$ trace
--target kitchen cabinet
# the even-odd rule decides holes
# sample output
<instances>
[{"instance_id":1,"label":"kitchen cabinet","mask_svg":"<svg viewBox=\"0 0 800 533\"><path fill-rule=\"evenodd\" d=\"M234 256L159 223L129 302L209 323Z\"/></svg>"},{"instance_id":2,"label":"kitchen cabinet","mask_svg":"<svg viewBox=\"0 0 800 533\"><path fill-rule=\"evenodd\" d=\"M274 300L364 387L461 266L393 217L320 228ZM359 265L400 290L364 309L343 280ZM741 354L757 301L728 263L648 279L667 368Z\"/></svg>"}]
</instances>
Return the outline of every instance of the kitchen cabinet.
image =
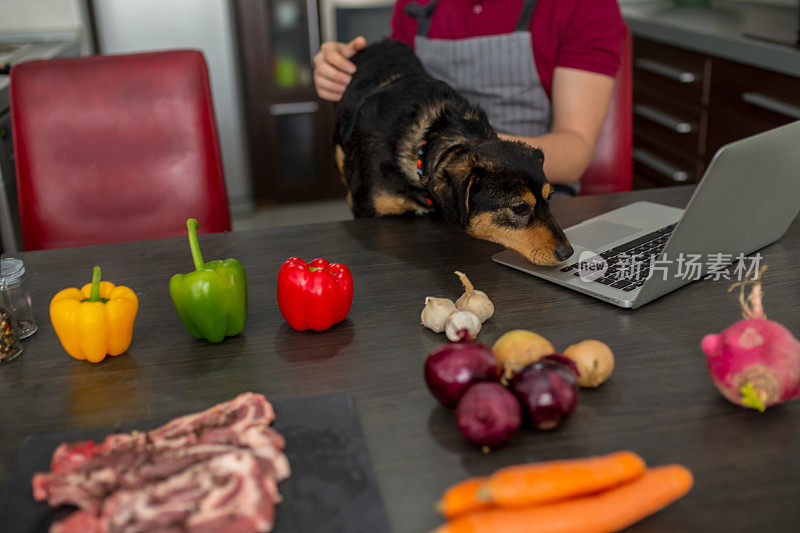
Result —
<instances>
[{"instance_id":1,"label":"kitchen cabinet","mask_svg":"<svg viewBox=\"0 0 800 533\"><path fill-rule=\"evenodd\" d=\"M707 161L713 156L713 152L728 142L800 119L800 79L742 65L715 58L711 87L712 100L709 107L713 121L708 132L708 148Z\"/></svg>"},{"instance_id":2,"label":"kitchen cabinet","mask_svg":"<svg viewBox=\"0 0 800 533\"><path fill-rule=\"evenodd\" d=\"M639 188L694 183L698 181L718 149L727 143L800 119L800 79L680 48L640 37L634 37L634 187Z\"/></svg>"},{"instance_id":3,"label":"kitchen cabinet","mask_svg":"<svg viewBox=\"0 0 800 533\"><path fill-rule=\"evenodd\" d=\"M332 152L333 105L317 98L312 79L311 57L319 48L319 27L316 0L235 0L233 4L238 40L240 66L255 194L259 203L287 203L345 196L345 189L334 168Z\"/></svg>"}]
</instances>

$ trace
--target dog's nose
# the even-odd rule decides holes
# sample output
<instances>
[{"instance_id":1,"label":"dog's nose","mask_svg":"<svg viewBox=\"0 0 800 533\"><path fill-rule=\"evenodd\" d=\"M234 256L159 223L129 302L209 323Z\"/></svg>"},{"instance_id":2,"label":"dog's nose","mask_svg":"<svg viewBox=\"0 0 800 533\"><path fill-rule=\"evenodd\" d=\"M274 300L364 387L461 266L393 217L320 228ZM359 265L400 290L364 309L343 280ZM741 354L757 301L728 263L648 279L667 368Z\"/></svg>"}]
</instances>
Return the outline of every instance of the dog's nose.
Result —
<instances>
[{"instance_id":1,"label":"dog's nose","mask_svg":"<svg viewBox=\"0 0 800 533\"><path fill-rule=\"evenodd\" d=\"M574 252L572 247L568 242L562 244L554 250L554 254L558 261L563 261L569 258Z\"/></svg>"}]
</instances>

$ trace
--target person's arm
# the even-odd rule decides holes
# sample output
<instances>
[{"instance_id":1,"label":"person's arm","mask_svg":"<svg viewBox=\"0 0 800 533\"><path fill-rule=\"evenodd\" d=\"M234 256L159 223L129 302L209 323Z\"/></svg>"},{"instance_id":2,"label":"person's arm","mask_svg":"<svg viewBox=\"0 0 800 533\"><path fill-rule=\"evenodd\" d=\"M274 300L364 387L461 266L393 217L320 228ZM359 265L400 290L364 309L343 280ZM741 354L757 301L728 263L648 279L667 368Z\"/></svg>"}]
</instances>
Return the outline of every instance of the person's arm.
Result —
<instances>
[{"instance_id":1,"label":"person's arm","mask_svg":"<svg viewBox=\"0 0 800 533\"><path fill-rule=\"evenodd\" d=\"M314 83L318 96L322 99L336 102L340 100L357 67L348 59L358 52L366 47L366 40L362 35L347 43L343 43L330 41L323 43L320 50L313 58L314 72Z\"/></svg>"},{"instance_id":2,"label":"person's arm","mask_svg":"<svg viewBox=\"0 0 800 533\"><path fill-rule=\"evenodd\" d=\"M545 155L544 162L545 175L552 183L570 183L580 178L591 161L598 136L604 122L609 105L615 80L607 75L571 68L557 67L554 72L551 97L553 120L551 132L537 137L526 137L501 134L504 139L522 141L536 148L541 148Z\"/></svg>"},{"instance_id":3,"label":"person's arm","mask_svg":"<svg viewBox=\"0 0 800 533\"><path fill-rule=\"evenodd\" d=\"M343 43L331 41L323 43L320 50L313 58L314 76L314 82L317 93L321 99L338 102L342 96L356 70L356 66L349 60L355 53L365 48L367 43L363 36L359 36L348 43ZM391 39L403 42L413 49L414 36L416 32L416 19L404 13L404 9L410 0L396 0L391 21Z\"/></svg>"}]
</instances>

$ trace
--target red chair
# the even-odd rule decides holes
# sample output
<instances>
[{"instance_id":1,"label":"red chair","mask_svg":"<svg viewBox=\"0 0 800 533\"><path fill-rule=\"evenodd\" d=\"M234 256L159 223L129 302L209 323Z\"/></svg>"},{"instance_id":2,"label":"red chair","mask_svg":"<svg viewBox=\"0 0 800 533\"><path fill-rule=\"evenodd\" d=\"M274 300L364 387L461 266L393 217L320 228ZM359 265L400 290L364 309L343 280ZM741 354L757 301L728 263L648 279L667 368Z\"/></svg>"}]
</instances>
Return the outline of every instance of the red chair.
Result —
<instances>
[{"instance_id":1,"label":"red chair","mask_svg":"<svg viewBox=\"0 0 800 533\"><path fill-rule=\"evenodd\" d=\"M627 191L632 189L633 175L632 147L633 143L632 122L632 39L629 31L627 33L623 48L622 59L615 81L615 86L606 120L599 136L593 159L581 179L581 195Z\"/></svg>"},{"instance_id":2,"label":"red chair","mask_svg":"<svg viewBox=\"0 0 800 533\"><path fill-rule=\"evenodd\" d=\"M102 56L27 62L11 68L10 89L20 220L24 249L33 250L139 240L185 235L187 217L198 218L202 232L230 231L230 218L206 65L200 51L183 50L115 56Z\"/></svg>"}]
</instances>

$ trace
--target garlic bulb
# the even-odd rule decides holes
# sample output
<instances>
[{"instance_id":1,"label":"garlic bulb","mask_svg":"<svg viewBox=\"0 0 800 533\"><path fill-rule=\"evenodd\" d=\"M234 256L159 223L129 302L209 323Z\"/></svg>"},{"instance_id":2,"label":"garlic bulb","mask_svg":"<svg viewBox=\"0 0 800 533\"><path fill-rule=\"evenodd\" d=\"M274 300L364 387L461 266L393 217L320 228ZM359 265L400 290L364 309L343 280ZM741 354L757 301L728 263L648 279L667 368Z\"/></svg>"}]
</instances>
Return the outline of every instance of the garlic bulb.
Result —
<instances>
[{"instance_id":1,"label":"garlic bulb","mask_svg":"<svg viewBox=\"0 0 800 533\"><path fill-rule=\"evenodd\" d=\"M444 331L446 322L449 316L456 312L456 308L454 303L450 299L433 297L426 297L425 304L421 314L421 319L422 325L437 333Z\"/></svg>"},{"instance_id":2,"label":"garlic bulb","mask_svg":"<svg viewBox=\"0 0 800 533\"><path fill-rule=\"evenodd\" d=\"M458 311L449 316L446 322L445 330L447 338L452 341L457 341L465 337L464 332L470 338L476 337L481 328L481 321L475 314L469 311Z\"/></svg>"},{"instance_id":3,"label":"garlic bulb","mask_svg":"<svg viewBox=\"0 0 800 533\"><path fill-rule=\"evenodd\" d=\"M455 273L460 279L465 288L465 292L455 303L456 308L461 311L469 311L473 313L483 322L489 319L494 314L494 305L484 291L475 290L473 285L466 275L462 272L456 271Z\"/></svg>"}]
</instances>

